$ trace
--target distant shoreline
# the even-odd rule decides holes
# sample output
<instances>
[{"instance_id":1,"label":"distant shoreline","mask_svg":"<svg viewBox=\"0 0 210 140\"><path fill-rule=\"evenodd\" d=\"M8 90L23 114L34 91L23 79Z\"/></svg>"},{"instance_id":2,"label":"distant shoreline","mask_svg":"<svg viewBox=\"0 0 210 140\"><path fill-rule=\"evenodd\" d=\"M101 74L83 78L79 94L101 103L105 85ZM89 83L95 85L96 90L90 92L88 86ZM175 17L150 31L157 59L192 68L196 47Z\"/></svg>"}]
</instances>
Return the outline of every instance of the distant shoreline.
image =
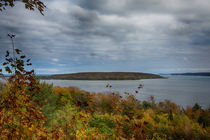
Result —
<instances>
[{"instance_id":1,"label":"distant shoreline","mask_svg":"<svg viewBox=\"0 0 210 140\"><path fill-rule=\"evenodd\" d=\"M147 73L129 72L84 72L80 73L64 74L58 74L46 76L39 76L40 79L46 79L63 80L132 80L149 79L156 79L165 78L165 77L155 74Z\"/></svg>"},{"instance_id":2,"label":"distant shoreline","mask_svg":"<svg viewBox=\"0 0 210 140\"><path fill-rule=\"evenodd\" d=\"M190 76L210 76L210 72L202 72L198 73L173 73L169 75L177 75Z\"/></svg>"}]
</instances>

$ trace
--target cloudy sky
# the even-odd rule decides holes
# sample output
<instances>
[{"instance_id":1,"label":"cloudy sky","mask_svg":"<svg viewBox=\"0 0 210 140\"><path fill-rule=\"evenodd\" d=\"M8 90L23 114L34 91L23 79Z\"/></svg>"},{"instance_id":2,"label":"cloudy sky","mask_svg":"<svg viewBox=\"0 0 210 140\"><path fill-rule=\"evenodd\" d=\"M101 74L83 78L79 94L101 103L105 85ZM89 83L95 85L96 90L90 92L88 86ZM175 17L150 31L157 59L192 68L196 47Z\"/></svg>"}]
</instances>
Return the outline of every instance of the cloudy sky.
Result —
<instances>
[{"instance_id":1,"label":"cloudy sky","mask_svg":"<svg viewBox=\"0 0 210 140\"><path fill-rule=\"evenodd\" d=\"M16 6L0 13L0 57L2 62L6 50L11 48L11 42L7 36L8 33L16 34L15 44L17 48L21 49L28 56L32 58L33 67L37 73L42 74L82 72L91 71L119 71L142 72L160 73L183 72L199 72L210 71L210 0L52 0L44 1L47 6L43 17L38 11L34 11L25 10L23 4L16 2Z\"/></svg>"}]
</instances>

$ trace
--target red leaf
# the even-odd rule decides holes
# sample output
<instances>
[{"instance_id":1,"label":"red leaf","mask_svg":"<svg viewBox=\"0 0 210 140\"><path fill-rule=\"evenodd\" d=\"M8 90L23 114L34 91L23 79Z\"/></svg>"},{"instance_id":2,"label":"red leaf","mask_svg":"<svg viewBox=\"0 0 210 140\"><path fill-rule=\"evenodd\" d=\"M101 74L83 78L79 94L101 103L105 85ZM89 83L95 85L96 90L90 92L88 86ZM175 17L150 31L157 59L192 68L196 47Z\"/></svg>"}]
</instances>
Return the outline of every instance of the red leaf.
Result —
<instances>
[{"instance_id":1,"label":"red leaf","mask_svg":"<svg viewBox=\"0 0 210 140\"><path fill-rule=\"evenodd\" d=\"M6 51L6 53L5 57L8 57L9 55L9 51Z\"/></svg>"},{"instance_id":2,"label":"red leaf","mask_svg":"<svg viewBox=\"0 0 210 140\"><path fill-rule=\"evenodd\" d=\"M27 62L28 62L32 59L27 59L26 63Z\"/></svg>"},{"instance_id":3,"label":"red leaf","mask_svg":"<svg viewBox=\"0 0 210 140\"><path fill-rule=\"evenodd\" d=\"M8 64L8 62L4 62L3 65L3 66Z\"/></svg>"},{"instance_id":4,"label":"red leaf","mask_svg":"<svg viewBox=\"0 0 210 140\"><path fill-rule=\"evenodd\" d=\"M20 54L21 50L17 49L15 49L16 53L19 54Z\"/></svg>"},{"instance_id":5,"label":"red leaf","mask_svg":"<svg viewBox=\"0 0 210 140\"><path fill-rule=\"evenodd\" d=\"M27 66L32 65L32 63L28 63L30 64L27 64Z\"/></svg>"},{"instance_id":6,"label":"red leaf","mask_svg":"<svg viewBox=\"0 0 210 140\"><path fill-rule=\"evenodd\" d=\"M24 55L19 57L22 58L22 59L26 57Z\"/></svg>"}]
</instances>

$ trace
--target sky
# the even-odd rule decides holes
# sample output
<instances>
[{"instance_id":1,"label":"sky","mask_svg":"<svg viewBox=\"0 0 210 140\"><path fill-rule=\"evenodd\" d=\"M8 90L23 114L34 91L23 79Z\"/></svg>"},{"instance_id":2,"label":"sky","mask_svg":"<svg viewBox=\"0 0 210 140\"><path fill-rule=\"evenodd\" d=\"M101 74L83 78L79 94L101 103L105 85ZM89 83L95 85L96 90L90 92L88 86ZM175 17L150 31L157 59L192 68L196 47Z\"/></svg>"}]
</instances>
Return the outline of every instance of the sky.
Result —
<instances>
[{"instance_id":1,"label":"sky","mask_svg":"<svg viewBox=\"0 0 210 140\"><path fill-rule=\"evenodd\" d=\"M210 0L47 0L43 0L47 7L44 12L44 17L37 10L33 11L26 10L21 2L16 2L16 6L0 12L0 59L3 63L6 50L12 50L11 42L7 35L9 33L15 34L16 38L14 39L15 47L22 50L26 56L32 59L33 68L37 74L43 74L71 73L80 72L137 72L160 73L202 72L210 72Z\"/></svg>"}]
</instances>

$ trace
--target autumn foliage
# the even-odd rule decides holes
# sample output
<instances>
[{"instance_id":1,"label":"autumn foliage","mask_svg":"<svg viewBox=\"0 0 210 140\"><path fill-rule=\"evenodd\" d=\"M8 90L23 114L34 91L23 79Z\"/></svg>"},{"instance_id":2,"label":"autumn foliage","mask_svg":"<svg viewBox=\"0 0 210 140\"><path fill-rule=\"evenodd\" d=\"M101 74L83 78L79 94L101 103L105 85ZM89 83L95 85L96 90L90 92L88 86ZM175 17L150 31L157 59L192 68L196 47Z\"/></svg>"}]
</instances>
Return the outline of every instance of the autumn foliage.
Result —
<instances>
[{"instance_id":1,"label":"autumn foliage","mask_svg":"<svg viewBox=\"0 0 210 140\"><path fill-rule=\"evenodd\" d=\"M30 59L26 59L26 55L22 55L22 51L18 49L14 49L14 43L13 45L13 53L11 54L7 50L5 57L5 62L2 64L5 70L9 74L11 74L9 78L7 79L7 83L1 88L0 97L0 139L21 139L32 138L34 137L40 139L50 137L50 135L44 127L45 122L46 118L41 111L41 108L35 104L39 103L32 99L35 95L40 93L40 84L35 78L33 69L28 71L24 68L31 65ZM11 39L15 37L14 35L8 35Z\"/></svg>"}]
</instances>

